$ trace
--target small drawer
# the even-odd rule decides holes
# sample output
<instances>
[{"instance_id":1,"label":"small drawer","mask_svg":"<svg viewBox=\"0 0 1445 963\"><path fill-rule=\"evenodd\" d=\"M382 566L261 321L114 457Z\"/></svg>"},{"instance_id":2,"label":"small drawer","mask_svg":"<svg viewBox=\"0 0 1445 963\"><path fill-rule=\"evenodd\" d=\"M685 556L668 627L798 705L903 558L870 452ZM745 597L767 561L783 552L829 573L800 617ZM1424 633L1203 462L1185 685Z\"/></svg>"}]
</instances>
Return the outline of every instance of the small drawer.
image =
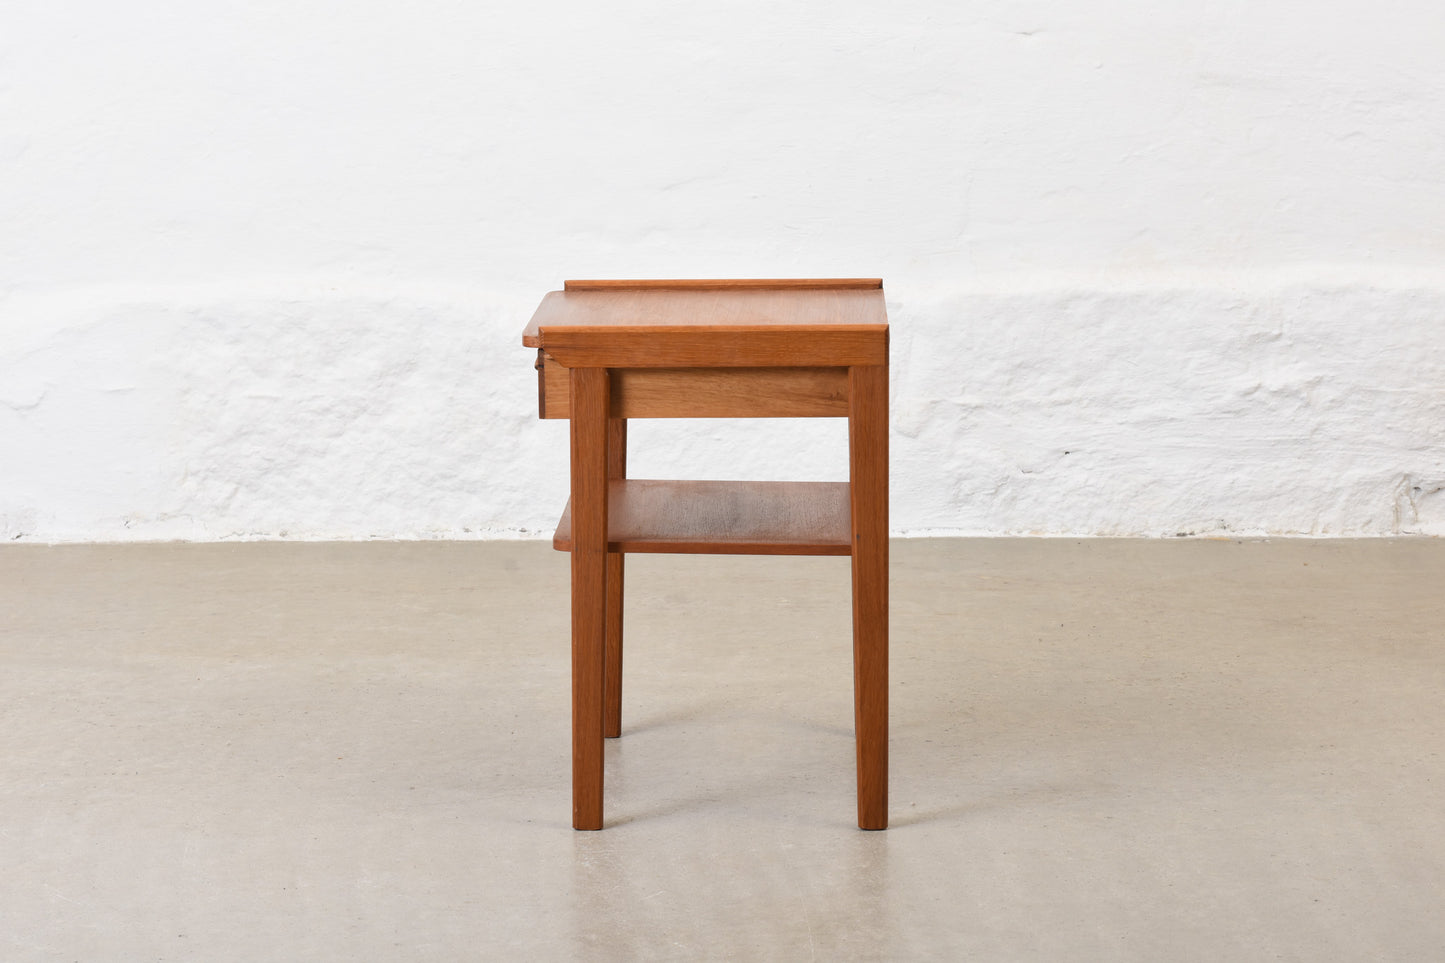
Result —
<instances>
[{"instance_id":1,"label":"small drawer","mask_svg":"<svg viewBox=\"0 0 1445 963\"><path fill-rule=\"evenodd\" d=\"M570 372L539 348L535 367L538 373L539 417L545 419L565 419L570 417Z\"/></svg>"}]
</instances>

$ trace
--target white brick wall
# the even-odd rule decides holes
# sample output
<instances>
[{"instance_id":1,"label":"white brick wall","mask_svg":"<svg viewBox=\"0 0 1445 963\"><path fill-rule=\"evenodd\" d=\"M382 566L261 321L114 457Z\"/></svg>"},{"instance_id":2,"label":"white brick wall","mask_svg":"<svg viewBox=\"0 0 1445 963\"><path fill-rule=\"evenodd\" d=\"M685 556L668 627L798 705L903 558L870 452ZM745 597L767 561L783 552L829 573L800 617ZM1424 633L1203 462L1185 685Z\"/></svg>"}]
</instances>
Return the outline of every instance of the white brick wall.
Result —
<instances>
[{"instance_id":1,"label":"white brick wall","mask_svg":"<svg viewBox=\"0 0 1445 963\"><path fill-rule=\"evenodd\" d=\"M1326 5L1070 3L480 5L443 0L413 4L19 2L0 31L0 538L44 541L142 538L484 536L548 531L565 491L564 427L535 421L531 363L517 336L540 295L568 276L884 276L894 328L894 528L905 533L1445 533L1445 16L1424 0ZM637 474L841 478L842 424L651 424L635 427Z\"/></svg>"}]
</instances>

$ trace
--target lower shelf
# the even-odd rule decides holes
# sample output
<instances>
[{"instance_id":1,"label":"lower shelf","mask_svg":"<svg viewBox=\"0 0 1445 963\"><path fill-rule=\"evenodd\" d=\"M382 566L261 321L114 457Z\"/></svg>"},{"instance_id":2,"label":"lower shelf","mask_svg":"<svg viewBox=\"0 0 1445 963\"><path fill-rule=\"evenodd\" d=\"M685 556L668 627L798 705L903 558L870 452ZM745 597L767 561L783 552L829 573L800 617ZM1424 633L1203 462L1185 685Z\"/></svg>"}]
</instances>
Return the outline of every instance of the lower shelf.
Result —
<instances>
[{"instance_id":1,"label":"lower shelf","mask_svg":"<svg viewBox=\"0 0 1445 963\"><path fill-rule=\"evenodd\" d=\"M732 554L846 556L851 554L850 496L848 483L826 482L675 481L627 479L610 482L608 495L609 551L629 553ZM554 549L571 550L571 504L570 499L553 538Z\"/></svg>"}]
</instances>

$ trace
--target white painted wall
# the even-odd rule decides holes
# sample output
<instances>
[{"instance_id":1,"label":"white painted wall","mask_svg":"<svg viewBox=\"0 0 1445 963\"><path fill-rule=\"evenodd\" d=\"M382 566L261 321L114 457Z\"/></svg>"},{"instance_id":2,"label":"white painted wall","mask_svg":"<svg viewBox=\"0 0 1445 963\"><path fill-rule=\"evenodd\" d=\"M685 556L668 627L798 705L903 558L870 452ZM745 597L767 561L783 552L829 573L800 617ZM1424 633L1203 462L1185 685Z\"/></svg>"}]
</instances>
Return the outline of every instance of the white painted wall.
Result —
<instances>
[{"instance_id":1,"label":"white painted wall","mask_svg":"<svg viewBox=\"0 0 1445 963\"><path fill-rule=\"evenodd\" d=\"M413 2L7 0L0 18L0 538L45 541L146 538L489 536L548 532L565 492L565 425L535 420L532 362L518 337L537 300L567 276L884 276L894 329L894 528L905 533L1445 533L1445 7L1425 0L1242 3L1018 2L617 4ZM634 429L636 474L841 478L842 424L641 423Z\"/></svg>"}]
</instances>

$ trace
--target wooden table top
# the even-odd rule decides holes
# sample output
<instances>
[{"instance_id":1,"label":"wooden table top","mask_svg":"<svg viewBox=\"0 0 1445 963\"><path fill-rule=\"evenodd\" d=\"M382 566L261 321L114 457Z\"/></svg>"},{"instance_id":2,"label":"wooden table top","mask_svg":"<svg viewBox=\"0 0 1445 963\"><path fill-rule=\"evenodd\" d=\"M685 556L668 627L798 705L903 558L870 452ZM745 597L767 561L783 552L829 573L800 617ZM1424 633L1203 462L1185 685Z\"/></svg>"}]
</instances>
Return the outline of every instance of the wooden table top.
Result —
<instances>
[{"instance_id":1,"label":"wooden table top","mask_svg":"<svg viewBox=\"0 0 1445 963\"><path fill-rule=\"evenodd\" d=\"M886 364L887 354L887 320L881 279L799 279L789 280L568 281L564 290L547 293L523 334L524 345L543 349L565 366L812 365Z\"/></svg>"}]
</instances>

